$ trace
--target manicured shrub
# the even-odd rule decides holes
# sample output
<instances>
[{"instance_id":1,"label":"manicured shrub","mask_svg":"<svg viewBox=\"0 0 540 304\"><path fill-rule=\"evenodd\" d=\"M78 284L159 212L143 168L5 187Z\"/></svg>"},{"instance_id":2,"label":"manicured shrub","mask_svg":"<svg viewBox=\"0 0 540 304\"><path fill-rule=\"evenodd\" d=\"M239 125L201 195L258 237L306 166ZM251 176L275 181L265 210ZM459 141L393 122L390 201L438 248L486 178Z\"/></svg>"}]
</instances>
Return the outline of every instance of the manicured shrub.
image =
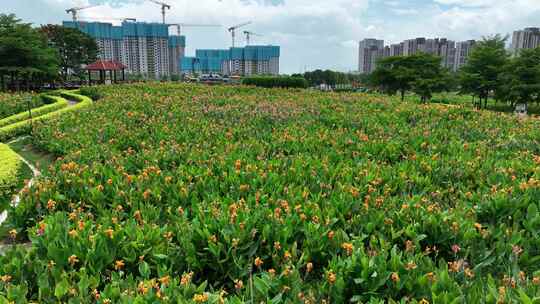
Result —
<instances>
[{"instance_id":1,"label":"manicured shrub","mask_svg":"<svg viewBox=\"0 0 540 304\"><path fill-rule=\"evenodd\" d=\"M48 102L40 97L41 96L31 93L0 93L0 119L23 112L28 110L28 99L30 99L30 107L31 109L39 107Z\"/></svg>"},{"instance_id":2,"label":"manicured shrub","mask_svg":"<svg viewBox=\"0 0 540 304\"><path fill-rule=\"evenodd\" d=\"M79 89L79 94L89 97L94 101L96 101L102 98L102 95L97 87L83 87Z\"/></svg>"},{"instance_id":3,"label":"manicured shrub","mask_svg":"<svg viewBox=\"0 0 540 304\"><path fill-rule=\"evenodd\" d=\"M266 76L258 76L256 77L247 77L242 79L242 84L268 88L307 88L308 84L307 80L301 77L294 77L280 76L276 77Z\"/></svg>"},{"instance_id":4,"label":"manicured shrub","mask_svg":"<svg viewBox=\"0 0 540 304\"><path fill-rule=\"evenodd\" d=\"M53 103L33 109L31 110L33 119L42 115L59 110L68 106L68 102L64 99L56 96L46 96L46 95L42 97L49 101L53 102ZM29 119L30 115L28 111L23 111L23 112L10 116L0 120L0 127L2 127L18 122Z\"/></svg>"},{"instance_id":5,"label":"manicured shrub","mask_svg":"<svg viewBox=\"0 0 540 304\"><path fill-rule=\"evenodd\" d=\"M0 143L0 214L5 210L9 203L13 194L22 186L23 179L27 177L25 174L27 167L18 155L18 154L9 148L9 146Z\"/></svg>"},{"instance_id":6,"label":"manicured shrub","mask_svg":"<svg viewBox=\"0 0 540 304\"><path fill-rule=\"evenodd\" d=\"M72 99L79 101L79 103L75 105L67 107L62 108L56 111L45 114L34 118L21 121L2 127L0 127L0 141L4 141L26 133L30 132L33 126L40 125L58 117L58 116L80 110L88 107L92 104L92 100L88 97L69 92L62 92L59 94L67 98ZM59 97L54 97L55 99L60 101Z\"/></svg>"}]
</instances>

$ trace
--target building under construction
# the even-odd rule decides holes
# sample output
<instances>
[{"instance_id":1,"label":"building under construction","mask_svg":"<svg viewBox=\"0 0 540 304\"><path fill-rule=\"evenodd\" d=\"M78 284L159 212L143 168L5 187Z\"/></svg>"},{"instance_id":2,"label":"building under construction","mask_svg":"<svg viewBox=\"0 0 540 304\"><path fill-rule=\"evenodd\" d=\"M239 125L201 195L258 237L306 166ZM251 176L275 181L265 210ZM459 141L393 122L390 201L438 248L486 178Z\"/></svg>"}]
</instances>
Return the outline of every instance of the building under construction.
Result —
<instances>
[{"instance_id":1,"label":"building under construction","mask_svg":"<svg viewBox=\"0 0 540 304\"><path fill-rule=\"evenodd\" d=\"M96 39L99 49L99 58L103 60L113 60L123 63L127 68L128 73L138 74L148 78L153 78L158 79L172 75L178 75L182 72L180 64L185 51L185 36L169 35L169 25L158 23L132 22L125 21L119 26L115 26L111 23L95 22L71 21L66 21L62 23L65 27L76 28Z\"/></svg>"},{"instance_id":2,"label":"building under construction","mask_svg":"<svg viewBox=\"0 0 540 304\"><path fill-rule=\"evenodd\" d=\"M196 50L195 57L184 57L181 62L181 70L183 74L210 74L233 75L245 76L254 75L279 75L280 46L263 46L249 45L245 47L237 47L221 50Z\"/></svg>"}]
</instances>

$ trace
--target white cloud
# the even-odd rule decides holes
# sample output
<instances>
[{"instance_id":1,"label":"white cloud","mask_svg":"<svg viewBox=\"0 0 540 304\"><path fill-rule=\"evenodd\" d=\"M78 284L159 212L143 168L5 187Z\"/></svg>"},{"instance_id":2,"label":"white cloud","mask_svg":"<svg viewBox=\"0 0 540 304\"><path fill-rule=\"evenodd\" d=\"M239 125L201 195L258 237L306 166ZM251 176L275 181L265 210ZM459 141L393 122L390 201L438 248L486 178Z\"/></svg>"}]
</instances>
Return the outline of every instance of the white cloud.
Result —
<instances>
[{"instance_id":1,"label":"white cloud","mask_svg":"<svg viewBox=\"0 0 540 304\"><path fill-rule=\"evenodd\" d=\"M254 38L256 43L281 45L281 67L284 72L293 73L308 68L338 68L344 70L353 70L357 64L357 41L366 38L380 38L392 43L415 37L447 37L455 40L478 39L485 35L500 33L504 34L528 26L540 26L540 0L221 0L164 0L173 6L167 13L167 21L173 22L222 24L223 28L185 28L183 33L187 36L188 54L192 54L196 48L228 48L231 43L230 35L226 30L227 26L251 20L253 24L245 28L265 35ZM81 11L81 17L98 18L120 18L129 17L144 21L161 21L160 6L145 0L0 0L3 11L15 13L25 20L36 23L55 23L71 18L65 12L65 8L92 3L106 3L98 7ZM237 40L243 44L244 38L240 30Z\"/></svg>"}]
</instances>

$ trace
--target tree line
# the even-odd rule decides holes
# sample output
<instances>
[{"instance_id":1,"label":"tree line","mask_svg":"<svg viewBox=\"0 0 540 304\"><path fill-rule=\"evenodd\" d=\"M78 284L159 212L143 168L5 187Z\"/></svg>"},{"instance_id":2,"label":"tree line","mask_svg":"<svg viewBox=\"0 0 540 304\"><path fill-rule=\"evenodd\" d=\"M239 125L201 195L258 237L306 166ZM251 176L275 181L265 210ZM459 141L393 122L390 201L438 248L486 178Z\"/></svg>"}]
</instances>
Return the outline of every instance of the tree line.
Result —
<instances>
[{"instance_id":1,"label":"tree line","mask_svg":"<svg viewBox=\"0 0 540 304\"><path fill-rule=\"evenodd\" d=\"M69 74L81 79L85 76L80 66L96 61L98 53L98 46L94 39L78 30L57 25L45 25L36 29L29 23L24 23L13 14L0 14L0 90L19 90L24 89L28 90L41 88L44 84L59 81L67 81Z\"/></svg>"},{"instance_id":2,"label":"tree line","mask_svg":"<svg viewBox=\"0 0 540 304\"><path fill-rule=\"evenodd\" d=\"M422 103L430 100L434 93L445 91L457 91L463 94L470 94L476 107L486 107L490 98L500 102L507 102L513 107L517 104L527 104L533 102L540 103L540 48L523 50L513 58L505 48L507 37L496 35L484 39L475 45L470 54L466 63L457 73L453 73L441 66L441 58L430 54L421 53L410 56L398 56L385 58L378 61L376 69L369 77L368 84L387 94L400 94L403 100L407 92L412 92L420 96Z\"/></svg>"}]
</instances>

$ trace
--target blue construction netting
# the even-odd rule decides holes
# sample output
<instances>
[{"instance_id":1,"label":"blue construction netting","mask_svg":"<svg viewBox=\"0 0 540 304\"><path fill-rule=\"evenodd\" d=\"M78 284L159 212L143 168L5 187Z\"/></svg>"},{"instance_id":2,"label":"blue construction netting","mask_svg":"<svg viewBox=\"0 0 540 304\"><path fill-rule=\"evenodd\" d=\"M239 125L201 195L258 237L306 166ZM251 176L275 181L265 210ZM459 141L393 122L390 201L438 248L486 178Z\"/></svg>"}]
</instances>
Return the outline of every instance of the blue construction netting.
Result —
<instances>
[{"instance_id":1,"label":"blue construction netting","mask_svg":"<svg viewBox=\"0 0 540 304\"><path fill-rule=\"evenodd\" d=\"M184 47L186 46L186 37L184 36L171 35L173 36L169 36L169 46L171 47L175 47L179 46Z\"/></svg>"}]
</instances>

